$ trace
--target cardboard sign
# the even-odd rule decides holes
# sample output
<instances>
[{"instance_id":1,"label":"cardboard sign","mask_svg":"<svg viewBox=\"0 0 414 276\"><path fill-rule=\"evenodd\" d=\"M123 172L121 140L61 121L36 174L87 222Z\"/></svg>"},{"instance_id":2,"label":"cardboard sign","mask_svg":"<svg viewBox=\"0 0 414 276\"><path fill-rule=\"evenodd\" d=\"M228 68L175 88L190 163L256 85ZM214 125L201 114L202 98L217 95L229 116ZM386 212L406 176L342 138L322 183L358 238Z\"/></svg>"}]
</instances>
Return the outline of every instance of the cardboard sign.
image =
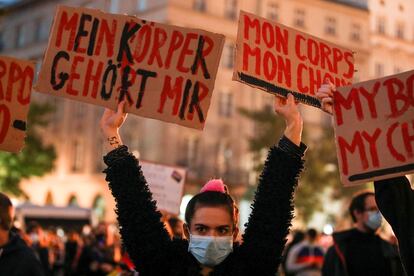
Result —
<instances>
[{"instance_id":1,"label":"cardboard sign","mask_svg":"<svg viewBox=\"0 0 414 276\"><path fill-rule=\"evenodd\" d=\"M33 62L21 60L3 56L0 56L0 149L3 150L13 152L19 152L22 148L24 144L27 116L29 108L32 86L34 75L34 64Z\"/></svg>"},{"instance_id":2,"label":"cardboard sign","mask_svg":"<svg viewBox=\"0 0 414 276\"><path fill-rule=\"evenodd\" d=\"M414 71L407 72L383 78L360 83L350 86L339 88L334 95L335 130L337 151L342 181L346 185L350 185L408 174L414 172Z\"/></svg>"},{"instance_id":3,"label":"cardboard sign","mask_svg":"<svg viewBox=\"0 0 414 276\"><path fill-rule=\"evenodd\" d=\"M337 87L351 84L354 72L354 57L351 51L302 32L243 11L240 12L236 48L236 58L233 79L276 95L286 97L288 93L292 93L298 101L320 108L320 103L314 95L325 79L330 79Z\"/></svg>"},{"instance_id":4,"label":"cardboard sign","mask_svg":"<svg viewBox=\"0 0 414 276\"><path fill-rule=\"evenodd\" d=\"M125 99L127 101L126 112L174 123L193 128L203 129L206 119L220 58L224 43L224 36L197 29L184 28L142 20L132 16L108 14L97 10L59 6L54 19L48 46L44 59L38 82L35 87L37 91L116 109L117 103Z\"/></svg>"},{"instance_id":5,"label":"cardboard sign","mask_svg":"<svg viewBox=\"0 0 414 276\"><path fill-rule=\"evenodd\" d=\"M183 189L185 181L186 171L182 168L168 166L147 162L140 161L140 164L144 175L151 191L153 195L153 199L157 201L157 206L159 210L164 210L177 215L180 213L180 207Z\"/></svg>"}]
</instances>

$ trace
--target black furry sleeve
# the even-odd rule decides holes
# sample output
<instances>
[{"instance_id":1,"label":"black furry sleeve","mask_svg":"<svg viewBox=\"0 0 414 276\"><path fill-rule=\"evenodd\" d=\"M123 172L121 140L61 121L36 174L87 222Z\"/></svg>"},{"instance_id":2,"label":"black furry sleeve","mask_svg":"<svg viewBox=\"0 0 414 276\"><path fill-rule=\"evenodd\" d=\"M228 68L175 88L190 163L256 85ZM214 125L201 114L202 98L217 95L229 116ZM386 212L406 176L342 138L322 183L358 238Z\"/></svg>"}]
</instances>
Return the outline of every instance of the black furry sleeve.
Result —
<instances>
[{"instance_id":1,"label":"black furry sleeve","mask_svg":"<svg viewBox=\"0 0 414 276\"><path fill-rule=\"evenodd\" d=\"M129 152L127 146L122 146L107 154L104 158L104 161L108 167L105 169L106 179L109 183L109 187L116 202L116 211L123 242L140 275L167 275L168 267L166 259L171 242L168 234L161 221L160 223L161 213L156 210L156 204L149 189L137 159ZM161 266L158 264L165 264Z\"/></svg>"},{"instance_id":2,"label":"black furry sleeve","mask_svg":"<svg viewBox=\"0 0 414 276\"><path fill-rule=\"evenodd\" d=\"M414 275L414 192L411 188L409 181L406 177L397 177L374 182L375 188L375 195L377 204L381 212L385 218L390 224L399 242L400 256L407 274L408 275Z\"/></svg>"},{"instance_id":3,"label":"black furry sleeve","mask_svg":"<svg viewBox=\"0 0 414 276\"><path fill-rule=\"evenodd\" d=\"M243 243L240 247L240 251L238 255L239 260L243 263L251 275L275 275L281 260L281 256L284 248L293 216L293 193L298 181L299 174L303 168L303 161L301 157L307 147L302 144L298 147L285 138L284 136L279 143L279 147L272 147L265 162L263 171L260 177L258 186L252 207L252 211L243 236Z\"/></svg>"}]
</instances>

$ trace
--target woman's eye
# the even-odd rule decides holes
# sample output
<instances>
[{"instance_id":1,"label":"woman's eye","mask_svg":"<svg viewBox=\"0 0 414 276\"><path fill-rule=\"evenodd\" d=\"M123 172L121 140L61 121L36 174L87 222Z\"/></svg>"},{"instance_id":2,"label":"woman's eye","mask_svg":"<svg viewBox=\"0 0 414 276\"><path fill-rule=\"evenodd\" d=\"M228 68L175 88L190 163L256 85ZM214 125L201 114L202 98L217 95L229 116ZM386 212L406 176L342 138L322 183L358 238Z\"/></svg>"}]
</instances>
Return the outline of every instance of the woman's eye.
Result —
<instances>
[{"instance_id":1,"label":"woman's eye","mask_svg":"<svg viewBox=\"0 0 414 276\"><path fill-rule=\"evenodd\" d=\"M219 233L222 234L226 234L230 231L226 228L221 228L223 229L219 229Z\"/></svg>"},{"instance_id":2,"label":"woman's eye","mask_svg":"<svg viewBox=\"0 0 414 276\"><path fill-rule=\"evenodd\" d=\"M199 232L204 232L206 230L205 227L198 227L195 229Z\"/></svg>"}]
</instances>

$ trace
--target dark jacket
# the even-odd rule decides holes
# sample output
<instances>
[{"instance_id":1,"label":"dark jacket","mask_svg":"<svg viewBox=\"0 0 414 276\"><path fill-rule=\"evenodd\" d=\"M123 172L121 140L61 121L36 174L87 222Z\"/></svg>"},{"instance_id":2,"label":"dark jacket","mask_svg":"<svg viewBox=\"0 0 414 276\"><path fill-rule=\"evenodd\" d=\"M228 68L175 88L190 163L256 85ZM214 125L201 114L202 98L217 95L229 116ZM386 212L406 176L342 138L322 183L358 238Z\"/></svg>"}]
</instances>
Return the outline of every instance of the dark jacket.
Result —
<instances>
[{"instance_id":1,"label":"dark jacket","mask_svg":"<svg viewBox=\"0 0 414 276\"><path fill-rule=\"evenodd\" d=\"M180 239L172 241L160 220L161 215L156 209L156 202L152 200L152 196L137 160L128 150L126 146L120 146L103 158L108 167L105 171L107 175L106 179L116 201L118 220L123 241L132 260L141 276L151 275L188 276L200 275L201 268L197 261L188 251L188 241ZM275 275L279 264L291 222L293 210L292 198L299 174L303 167L303 161L300 156L285 149L289 141L282 146L271 148L260 178L252 211L243 239L242 245L235 245L232 253L220 264L216 266L210 275L235 275L239 276L248 275ZM303 144L301 148L295 146L297 150L303 152L305 147Z\"/></svg>"},{"instance_id":2,"label":"dark jacket","mask_svg":"<svg viewBox=\"0 0 414 276\"><path fill-rule=\"evenodd\" d=\"M0 248L0 275L15 276L43 276L45 275L42 269L41 263L36 257L32 249L28 247L22 239L15 233L11 233L9 241L4 247Z\"/></svg>"},{"instance_id":3,"label":"dark jacket","mask_svg":"<svg viewBox=\"0 0 414 276\"><path fill-rule=\"evenodd\" d=\"M402 269L397 250L391 244L374 234L365 234L354 228L346 231L338 232L333 234L333 240L334 244L329 248L325 256L322 271L322 276L353 276L348 265L352 265L355 269L355 264L350 262L351 253L355 259L359 257L354 254L358 254L362 258L368 255L365 250L367 246L364 241L366 238L372 241L375 240L378 245L379 250L378 254L383 262L372 263L371 265L378 266L382 265L387 269L381 274L376 274L363 265L358 266L357 269L360 275L390 276L403 275ZM350 251L352 244L352 254Z\"/></svg>"},{"instance_id":4,"label":"dark jacket","mask_svg":"<svg viewBox=\"0 0 414 276\"><path fill-rule=\"evenodd\" d=\"M411 188L408 179L405 177L396 177L398 178L393 178L374 182L375 186L375 195L377 204L381 212L385 218L390 224L399 242L400 255L407 275L414 275L414 192Z\"/></svg>"}]
</instances>

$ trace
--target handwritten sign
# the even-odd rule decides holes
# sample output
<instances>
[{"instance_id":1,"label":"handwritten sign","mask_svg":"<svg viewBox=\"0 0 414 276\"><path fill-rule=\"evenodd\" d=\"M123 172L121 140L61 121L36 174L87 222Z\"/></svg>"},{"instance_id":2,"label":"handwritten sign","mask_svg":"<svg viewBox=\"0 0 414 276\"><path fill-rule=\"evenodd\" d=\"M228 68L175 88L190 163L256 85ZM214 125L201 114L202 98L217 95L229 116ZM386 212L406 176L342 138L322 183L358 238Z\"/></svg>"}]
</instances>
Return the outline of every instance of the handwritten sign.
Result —
<instances>
[{"instance_id":1,"label":"handwritten sign","mask_svg":"<svg viewBox=\"0 0 414 276\"><path fill-rule=\"evenodd\" d=\"M182 168L168 166L142 161L140 163L144 175L155 200L157 201L157 206L159 210L164 210L170 213L178 215L180 211L180 207L183 189L185 181L186 171Z\"/></svg>"},{"instance_id":2,"label":"handwritten sign","mask_svg":"<svg viewBox=\"0 0 414 276\"><path fill-rule=\"evenodd\" d=\"M117 102L127 100L126 112L174 123L193 128L203 129L206 119L214 86L215 79L224 42L224 36L197 29L184 28L142 20L132 16L108 14L97 10L59 6L55 16L47 49L38 82L35 87L37 91L116 109Z\"/></svg>"},{"instance_id":3,"label":"handwritten sign","mask_svg":"<svg viewBox=\"0 0 414 276\"><path fill-rule=\"evenodd\" d=\"M24 144L27 116L29 108L32 86L34 75L34 64L33 62L21 60L3 56L0 56L0 149L3 150L13 152L19 152L22 148Z\"/></svg>"},{"instance_id":4,"label":"handwritten sign","mask_svg":"<svg viewBox=\"0 0 414 276\"><path fill-rule=\"evenodd\" d=\"M354 57L352 52L348 50L313 36L243 11L240 12L236 49L236 61L233 75L233 79L276 95L286 97L288 93L292 93L298 101L320 108L320 103L314 95L325 79L331 80L337 87L351 84L354 72Z\"/></svg>"},{"instance_id":5,"label":"handwritten sign","mask_svg":"<svg viewBox=\"0 0 414 276\"><path fill-rule=\"evenodd\" d=\"M414 172L414 70L399 74L356 84L352 86L340 87L334 95L334 108L336 143L342 181L346 185L350 185L402 175Z\"/></svg>"}]
</instances>

